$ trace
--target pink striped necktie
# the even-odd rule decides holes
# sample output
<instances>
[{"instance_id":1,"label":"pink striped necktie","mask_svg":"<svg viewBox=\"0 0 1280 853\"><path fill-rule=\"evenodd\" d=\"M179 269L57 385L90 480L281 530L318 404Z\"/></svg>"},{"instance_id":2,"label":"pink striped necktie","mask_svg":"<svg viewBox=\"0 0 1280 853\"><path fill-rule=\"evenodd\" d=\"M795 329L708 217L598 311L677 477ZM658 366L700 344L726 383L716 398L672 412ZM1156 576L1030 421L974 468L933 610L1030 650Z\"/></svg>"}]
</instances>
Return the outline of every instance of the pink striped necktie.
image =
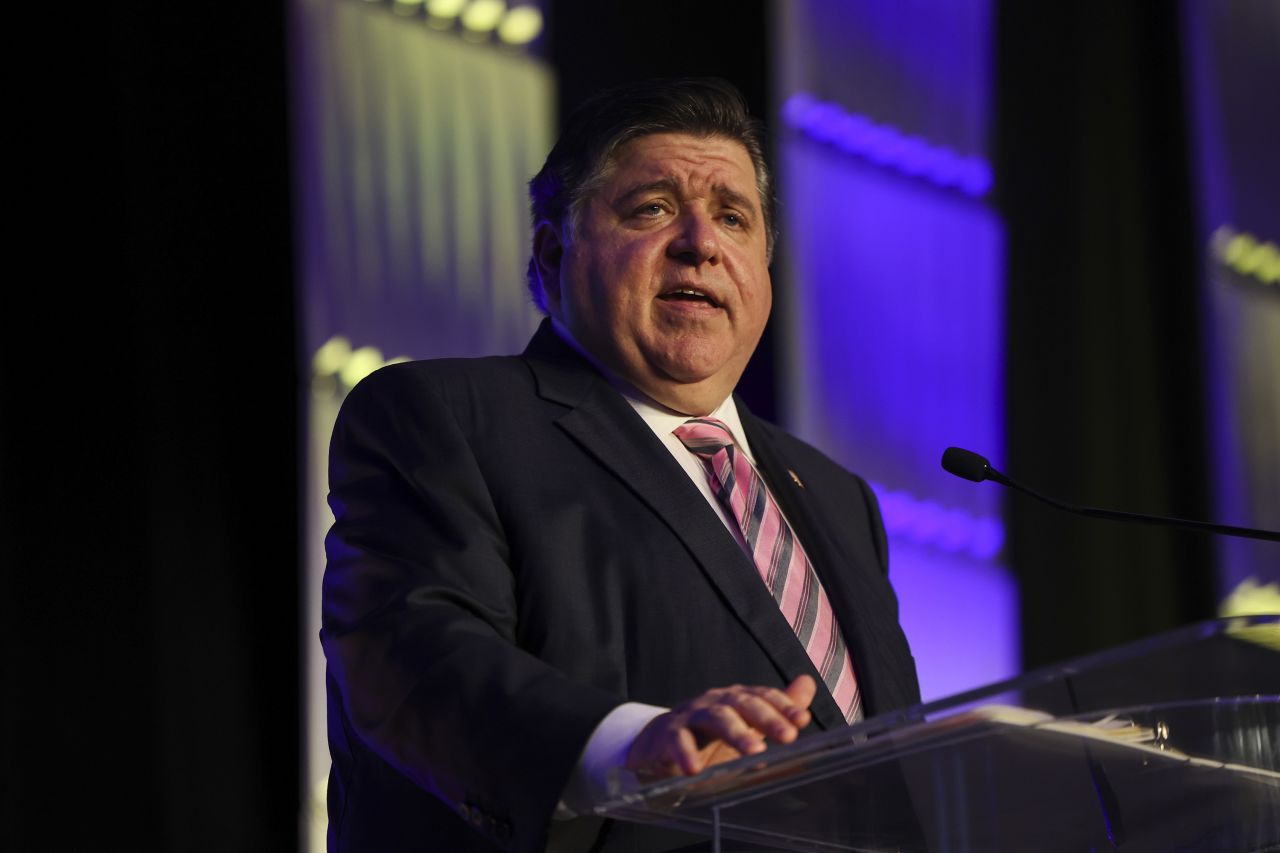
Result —
<instances>
[{"instance_id":1,"label":"pink striped necktie","mask_svg":"<svg viewBox=\"0 0 1280 853\"><path fill-rule=\"evenodd\" d=\"M730 516L737 522L762 578L849 723L862 718L861 698L852 663L829 601L801 545L761 478L744 453L740 452L727 425L715 418L696 418L673 430L682 443L703 461L713 493Z\"/></svg>"}]
</instances>

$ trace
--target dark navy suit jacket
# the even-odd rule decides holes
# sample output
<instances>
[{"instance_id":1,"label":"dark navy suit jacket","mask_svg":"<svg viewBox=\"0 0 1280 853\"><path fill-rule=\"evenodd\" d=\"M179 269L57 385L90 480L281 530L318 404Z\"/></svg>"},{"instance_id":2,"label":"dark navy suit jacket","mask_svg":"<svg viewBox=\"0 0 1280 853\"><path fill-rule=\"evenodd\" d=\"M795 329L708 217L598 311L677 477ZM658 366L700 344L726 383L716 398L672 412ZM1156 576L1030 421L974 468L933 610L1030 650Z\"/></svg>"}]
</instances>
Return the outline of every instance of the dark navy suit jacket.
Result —
<instances>
[{"instance_id":1,"label":"dark navy suit jacket","mask_svg":"<svg viewBox=\"0 0 1280 853\"><path fill-rule=\"evenodd\" d=\"M328 662L330 705L330 849L340 851L591 850L600 820L550 821L559 797L591 731L608 712L625 700L672 706L711 687L736 683L784 686L803 672L818 680L813 730L843 726L839 710L747 557L682 469L624 398L544 324L522 356L404 363L379 370L354 388L341 410L331 445L330 501L337 520L327 540L322 639ZM761 470L818 572L849 644L869 715L919 702L915 665L898 622L897 601L887 579L886 543L876 502L866 483L803 442L754 417L739 403L743 426ZM626 826L594 849L665 850L658 837Z\"/></svg>"}]
</instances>

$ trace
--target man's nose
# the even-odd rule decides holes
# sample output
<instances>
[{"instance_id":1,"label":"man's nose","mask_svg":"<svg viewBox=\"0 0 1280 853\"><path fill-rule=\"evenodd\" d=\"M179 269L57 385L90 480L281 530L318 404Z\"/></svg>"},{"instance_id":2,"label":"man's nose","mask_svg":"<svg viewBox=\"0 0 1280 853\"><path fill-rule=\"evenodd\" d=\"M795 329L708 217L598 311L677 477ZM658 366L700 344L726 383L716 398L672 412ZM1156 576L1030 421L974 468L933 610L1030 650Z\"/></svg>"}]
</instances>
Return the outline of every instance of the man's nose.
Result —
<instances>
[{"instance_id":1,"label":"man's nose","mask_svg":"<svg viewBox=\"0 0 1280 853\"><path fill-rule=\"evenodd\" d=\"M719 238L714 220L703 212L685 210L676 223L677 230L668 248L668 255L685 263L696 266L705 263L718 263L720 258Z\"/></svg>"}]
</instances>

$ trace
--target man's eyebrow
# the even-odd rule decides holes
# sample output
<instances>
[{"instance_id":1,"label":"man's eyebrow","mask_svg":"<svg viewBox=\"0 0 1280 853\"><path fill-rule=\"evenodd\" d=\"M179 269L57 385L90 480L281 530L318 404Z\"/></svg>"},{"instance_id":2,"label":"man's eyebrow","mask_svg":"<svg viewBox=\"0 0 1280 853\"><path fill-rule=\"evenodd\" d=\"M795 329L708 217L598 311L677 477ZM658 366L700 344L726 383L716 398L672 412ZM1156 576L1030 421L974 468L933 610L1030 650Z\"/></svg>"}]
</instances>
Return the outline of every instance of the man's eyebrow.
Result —
<instances>
[{"instance_id":1,"label":"man's eyebrow","mask_svg":"<svg viewBox=\"0 0 1280 853\"><path fill-rule=\"evenodd\" d=\"M717 185L714 189L724 200L735 206L743 208L748 212L754 215L758 213L757 207L756 203L747 196L737 191L722 185Z\"/></svg>"},{"instance_id":2,"label":"man's eyebrow","mask_svg":"<svg viewBox=\"0 0 1280 853\"><path fill-rule=\"evenodd\" d=\"M644 194L655 191L661 191L670 193L674 195L678 194L678 184L673 178L663 178L657 180L632 186L619 196L619 202L624 203L638 195Z\"/></svg>"},{"instance_id":3,"label":"man's eyebrow","mask_svg":"<svg viewBox=\"0 0 1280 853\"><path fill-rule=\"evenodd\" d=\"M618 202L624 204L636 196L650 192L659 191L666 192L676 196L680 195L680 186L677 181L671 178L663 178L656 180L632 186L618 197ZM732 205L743 208L754 215L758 213L757 205L748 196L722 184L717 184L712 187L714 193L723 200Z\"/></svg>"}]
</instances>

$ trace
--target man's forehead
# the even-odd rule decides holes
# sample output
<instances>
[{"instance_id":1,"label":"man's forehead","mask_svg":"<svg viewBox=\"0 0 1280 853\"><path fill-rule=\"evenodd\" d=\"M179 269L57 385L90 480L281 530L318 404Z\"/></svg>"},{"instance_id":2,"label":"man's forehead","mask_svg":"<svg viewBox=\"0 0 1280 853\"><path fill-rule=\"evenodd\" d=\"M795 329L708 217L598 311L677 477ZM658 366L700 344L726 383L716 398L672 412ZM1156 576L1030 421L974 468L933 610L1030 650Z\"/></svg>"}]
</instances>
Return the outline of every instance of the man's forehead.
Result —
<instances>
[{"instance_id":1,"label":"man's forehead","mask_svg":"<svg viewBox=\"0 0 1280 853\"><path fill-rule=\"evenodd\" d=\"M745 146L739 141L727 137L664 133L646 135L629 141L619 148L611 159L611 183L616 194L629 194L638 190L658 188L665 184L674 188L692 184L698 188L727 193L757 195L755 166Z\"/></svg>"}]
</instances>

